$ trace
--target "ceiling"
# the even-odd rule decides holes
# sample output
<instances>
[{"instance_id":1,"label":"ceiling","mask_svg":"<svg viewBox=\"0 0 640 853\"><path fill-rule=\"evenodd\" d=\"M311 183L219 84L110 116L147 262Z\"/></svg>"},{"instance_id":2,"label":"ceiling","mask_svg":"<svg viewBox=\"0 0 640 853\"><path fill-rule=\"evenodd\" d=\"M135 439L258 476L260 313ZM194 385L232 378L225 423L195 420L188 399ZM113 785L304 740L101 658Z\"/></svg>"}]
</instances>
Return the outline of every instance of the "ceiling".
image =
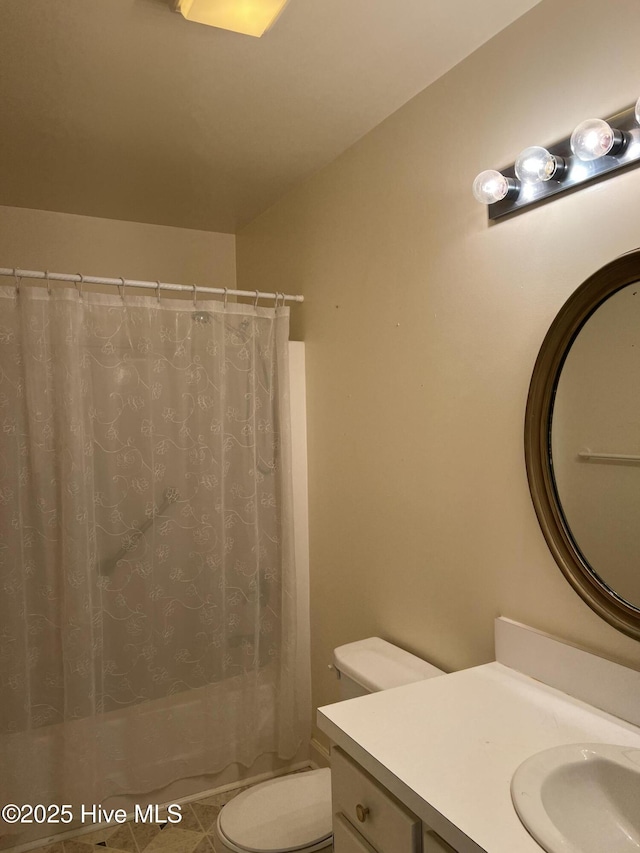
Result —
<instances>
[{"instance_id":1,"label":"ceiling","mask_svg":"<svg viewBox=\"0 0 640 853\"><path fill-rule=\"evenodd\" d=\"M273 28L258 39L187 22L172 10L172 0L0 0L0 204L233 233L266 209L295 184L321 168L412 97L540 0L289 0Z\"/></svg>"}]
</instances>

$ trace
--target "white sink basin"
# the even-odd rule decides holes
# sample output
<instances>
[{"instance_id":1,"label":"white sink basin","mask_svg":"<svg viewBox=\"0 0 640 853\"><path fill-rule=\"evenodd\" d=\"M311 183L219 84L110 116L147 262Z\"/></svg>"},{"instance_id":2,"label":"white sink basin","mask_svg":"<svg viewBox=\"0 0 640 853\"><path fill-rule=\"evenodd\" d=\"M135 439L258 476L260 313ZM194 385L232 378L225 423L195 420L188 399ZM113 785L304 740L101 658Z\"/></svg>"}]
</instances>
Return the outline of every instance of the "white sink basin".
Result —
<instances>
[{"instance_id":1,"label":"white sink basin","mask_svg":"<svg viewBox=\"0 0 640 853\"><path fill-rule=\"evenodd\" d=\"M533 838L549 853L640 853L640 748L599 744L571 744L543 751L526 760L515 772L511 784L511 795L518 816Z\"/></svg>"}]
</instances>

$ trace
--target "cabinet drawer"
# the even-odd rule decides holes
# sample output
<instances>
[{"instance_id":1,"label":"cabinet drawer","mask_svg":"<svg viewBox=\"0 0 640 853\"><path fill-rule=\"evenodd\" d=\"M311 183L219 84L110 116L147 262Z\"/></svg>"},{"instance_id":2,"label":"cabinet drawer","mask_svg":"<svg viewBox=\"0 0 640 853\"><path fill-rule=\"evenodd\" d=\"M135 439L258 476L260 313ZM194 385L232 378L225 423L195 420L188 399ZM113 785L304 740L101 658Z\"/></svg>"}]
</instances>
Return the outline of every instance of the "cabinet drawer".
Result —
<instances>
[{"instance_id":1,"label":"cabinet drawer","mask_svg":"<svg viewBox=\"0 0 640 853\"><path fill-rule=\"evenodd\" d=\"M334 814L342 812L353 826L381 853L416 853L420 850L421 832L421 821L391 794L379 785L373 778L348 756L335 746L332 751L332 801Z\"/></svg>"},{"instance_id":2,"label":"cabinet drawer","mask_svg":"<svg viewBox=\"0 0 640 853\"><path fill-rule=\"evenodd\" d=\"M334 814L333 821L333 849L334 853L376 853L369 843L353 828L342 814Z\"/></svg>"}]
</instances>

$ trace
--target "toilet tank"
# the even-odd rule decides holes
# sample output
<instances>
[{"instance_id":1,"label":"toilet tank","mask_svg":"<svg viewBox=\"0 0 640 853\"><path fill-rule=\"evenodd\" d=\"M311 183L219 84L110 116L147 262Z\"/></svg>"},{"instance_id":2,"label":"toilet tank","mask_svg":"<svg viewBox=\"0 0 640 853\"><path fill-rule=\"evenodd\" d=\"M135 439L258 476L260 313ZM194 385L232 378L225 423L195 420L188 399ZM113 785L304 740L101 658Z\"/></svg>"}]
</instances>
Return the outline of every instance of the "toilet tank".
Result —
<instances>
[{"instance_id":1,"label":"toilet tank","mask_svg":"<svg viewBox=\"0 0 640 853\"><path fill-rule=\"evenodd\" d=\"M353 698L445 674L442 670L423 660L377 637L367 639L343 645L334 649L334 665L340 680L340 700Z\"/></svg>"}]
</instances>

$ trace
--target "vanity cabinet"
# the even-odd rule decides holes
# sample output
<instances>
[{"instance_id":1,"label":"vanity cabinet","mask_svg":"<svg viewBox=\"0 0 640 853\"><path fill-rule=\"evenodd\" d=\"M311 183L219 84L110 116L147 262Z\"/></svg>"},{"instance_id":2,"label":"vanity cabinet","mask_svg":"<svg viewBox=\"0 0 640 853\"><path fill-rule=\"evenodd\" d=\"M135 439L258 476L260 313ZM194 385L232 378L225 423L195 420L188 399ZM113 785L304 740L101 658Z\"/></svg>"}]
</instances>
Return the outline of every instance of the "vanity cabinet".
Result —
<instances>
[{"instance_id":1,"label":"vanity cabinet","mask_svg":"<svg viewBox=\"0 0 640 853\"><path fill-rule=\"evenodd\" d=\"M457 853L541 853L541 848L518 816L510 794L512 781L519 768L531 757L574 744L611 744L640 751L640 674L501 617L496 623L497 661L436 678L427 679L318 708L318 726L332 744L336 838L336 853L451 853L450 847ZM595 808L588 814L594 825L603 826L610 809ZM389 838L383 828L396 818L401 828ZM614 849L615 843L598 845L603 853ZM361 822L356 806L369 810ZM375 813L381 802L383 812Z\"/></svg>"},{"instance_id":2,"label":"vanity cabinet","mask_svg":"<svg viewBox=\"0 0 640 853\"><path fill-rule=\"evenodd\" d=\"M332 747L332 795L334 842L334 853L456 853L412 812L350 757L338 747Z\"/></svg>"}]
</instances>

